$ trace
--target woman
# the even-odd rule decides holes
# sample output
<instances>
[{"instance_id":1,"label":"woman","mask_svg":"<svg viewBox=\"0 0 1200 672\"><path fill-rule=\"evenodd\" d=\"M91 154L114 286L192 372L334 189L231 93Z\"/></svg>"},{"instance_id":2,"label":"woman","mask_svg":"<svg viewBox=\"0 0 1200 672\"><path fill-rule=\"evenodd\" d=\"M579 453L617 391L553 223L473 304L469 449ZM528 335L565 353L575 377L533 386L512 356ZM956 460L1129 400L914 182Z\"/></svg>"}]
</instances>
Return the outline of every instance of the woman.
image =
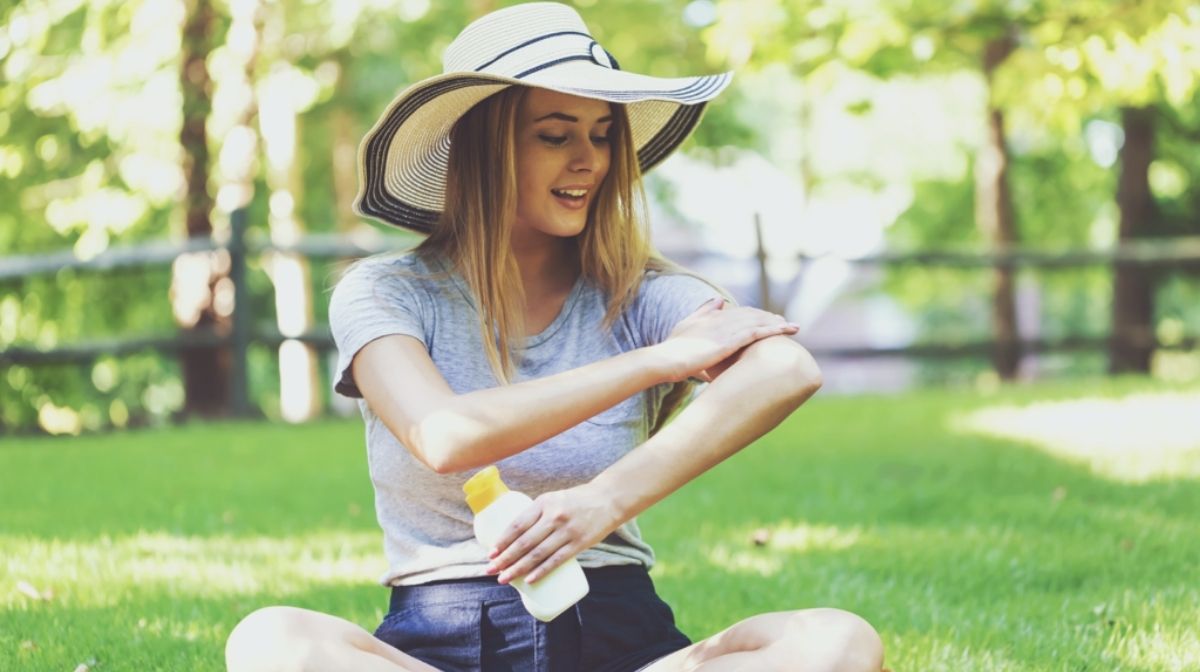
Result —
<instances>
[{"instance_id":1,"label":"woman","mask_svg":"<svg viewBox=\"0 0 1200 672\"><path fill-rule=\"evenodd\" d=\"M774 427L818 389L820 375L810 355L788 337L797 330L783 318L751 308L731 307L712 286L653 255L642 226L640 175L682 142L729 76L662 80L621 72L570 7L535 2L495 12L471 24L446 50L446 72L403 91L363 142L358 212L430 235L411 254L363 260L344 275L331 299L330 322L339 350L337 392L362 399L370 467L390 568L382 582L392 587L391 609L374 635L337 617L282 606L259 610L237 625L226 646L229 670L622 670L880 670L883 646L868 623L844 611L817 609L759 615L693 645L675 626L671 609L657 597L647 572L654 558L633 520L637 514ZM460 487L474 472L496 463L508 484L537 498L492 550L477 544ZM591 592L550 624L536 621L524 611L511 580L535 581L576 555L587 574ZM686 395L691 378L711 383L668 425L663 423Z\"/></svg>"}]
</instances>

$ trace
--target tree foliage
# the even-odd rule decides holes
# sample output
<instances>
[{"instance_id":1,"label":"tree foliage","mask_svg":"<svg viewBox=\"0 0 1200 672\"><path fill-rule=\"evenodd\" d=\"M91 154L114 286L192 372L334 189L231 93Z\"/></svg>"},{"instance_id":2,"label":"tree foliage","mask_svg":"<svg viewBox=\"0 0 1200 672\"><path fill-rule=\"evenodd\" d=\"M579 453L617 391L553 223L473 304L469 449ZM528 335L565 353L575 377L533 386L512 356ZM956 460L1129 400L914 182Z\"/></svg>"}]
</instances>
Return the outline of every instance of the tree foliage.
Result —
<instances>
[{"instance_id":1,"label":"tree foliage","mask_svg":"<svg viewBox=\"0 0 1200 672\"><path fill-rule=\"evenodd\" d=\"M1115 234L1113 134L1122 105L1151 106L1164 122L1150 180L1163 215L1154 225L1157 235L1196 233L1200 198L1200 111L1200 11L1182 0L973 0L948 4L931 0L577 0L576 4L600 41L627 69L669 76L736 69L735 85L710 111L688 147L718 158L725 146L749 147L782 161L815 191L844 182L866 191L886 191L903 179L913 204L888 231L896 245L981 244L970 218L971 169L933 176L916 169L904 177L882 163L837 170L805 146L798 152L778 140L788 126L805 126L804 143L815 144L825 117L799 118L787 105L769 106L780 81L793 83L814 104L833 95L849 79L874 81L879 87L844 104L841 116L875 123L894 114L880 87L910 83L958 93L962 78L975 76L982 44L1016 25L1019 47L997 73L994 92L1010 123L1012 189L1022 238L1033 245L1107 244ZM0 10L0 254L11 255L73 248L81 258L115 245L184 235L183 174L178 138L183 117L179 78L184 0L55 0L5 4ZM318 233L372 226L346 217L345 171L335 169L400 88L440 71L440 54L461 27L483 10L513 2L440 3L421 0L276 0L261 4L261 43L248 80L235 75L240 36L231 33L233 0L217 0L212 52L206 64L214 80L214 106L207 129L214 162L208 184L218 203L212 224L218 237L228 230L219 192L234 171L248 170L255 190L248 206L253 235L265 235L272 210L261 142L247 160L234 150L247 139L239 111L248 97L271 102L284 95L299 112L295 214L307 231ZM65 272L4 283L0 288L0 349L171 333L168 268L105 274ZM170 359L148 353L100 360L88 366L6 367L0 379L0 429L37 428L39 415L74 409L67 430L163 422L179 408L179 373ZM1093 273L1084 279L1045 281L1046 330L1103 329L1089 309L1104 288ZM891 293L914 307L927 306L946 315L966 315L941 276L913 274L892 282ZM262 408L278 407L275 361L266 350L253 353L251 377ZM275 317L272 285L256 260L249 281L255 318L269 323ZM1163 318L1191 326L1194 314L1176 304L1195 299L1190 285L1171 282ZM333 266L313 268L314 310L322 316ZM959 162L966 167L976 146L964 141ZM1058 310L1074 300L1079 309Z\"/></svg>"}]
</instances>

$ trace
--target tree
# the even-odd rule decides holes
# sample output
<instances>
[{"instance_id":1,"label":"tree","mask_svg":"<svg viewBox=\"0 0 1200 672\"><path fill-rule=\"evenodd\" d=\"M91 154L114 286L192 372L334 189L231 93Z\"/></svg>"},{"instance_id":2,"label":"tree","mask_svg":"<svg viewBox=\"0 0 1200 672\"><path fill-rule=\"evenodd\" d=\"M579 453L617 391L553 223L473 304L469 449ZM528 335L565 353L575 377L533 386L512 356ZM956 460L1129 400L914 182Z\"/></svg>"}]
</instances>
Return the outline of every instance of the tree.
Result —
<instances>
[{"instance_id":1,"label":"tree","mask_svg":"<svg viewBox=\"0 0 1200 672\"><path fill-rule=\"evenodd\" d=\"M60 3L10 3L0 8L0 129L0 248L7 254L47 252L67 248L83 259L98 255L113 241L132 242L162 238L172 223L184 187L179 162L178 50L173 38L183 17L175 3L71 0ZM87 365L1 366L7 373L0 382L0 411L3 427L64 432L142 425L165 420L181 406L183 395L174 361L149 353L102 357ZM45 349L93 340L151 336L175 329L166 293L170 273L157 268L113 273L62 272L6 282L0 293L0 350L16 347Z\"/></svg>"},{"instance_id":2,"label":"tree","mask_svg":"<svg viewBox=\"0 0 1200 672\"><path fill-rule=\"evenodd\" d=\"M207 61L211 53L216 17L210 0L189 0L186 4L186 16L183 28L180 80L183 103L183 121L180 133L186 190L183 202L187 238L210 238L213 230L211 218L214 202L208 188L210 169L207 127L212 108L212 82L209 76ZM226 335L232 330L231 311L218 305L218 293L232 294L228 265L217 263L217 256L204 253L181 256L173 267L171 295L174 312L183 335ZM195 345L182 348L179 356L185 394L184 415L214 416L229 414L232 355L229 348L222 346Z\"/></svg>"},{"instance_id":3,"label":"tree","mask_svg":"<svg viewBox=\"0 0 1200 672\"><path fill-rule=\"evenodd\" d=\"M948 13L943 3L913 3L907 0L882 0L866 5L851 6L828 2L785 2L761 0L753 3L725 2L724 22L709 33L713 42L736 43L756 34L755 46L761 53L754 68L771 61L788 63L800 79L813 79L836 62L881 78L904 74L973 70L980 73L987 95L986 116L975 157L975 222L990 249L1002 251L1020 242L1008 181L1010 159L1005 128L1003 102L994 90L995 75L1018 46L1022 18L993 3L958 8ZM1005 380L1016 376L1020 358L1012 268L1000 267L993 270L991 305L991 329L996 346L993 356L994 370ZM914 50L915 43L926 45Z\"/></svg>"},{"instance_id":4,"label":"tree","mask_svg":"<svg viewBox=\"0 0 1200 672\"><path fill-rule=\"evenodd\" d=\"M1074 21L1063 22L1056 32L1042 36L1056 39L1054 49L1031 50L1030 55L1045 59L1036 66L1069 84L1040 99L1046 114L1059 116L1070 123L1089 112L1095 114L1106 108L1118 110L1123 137L1119 158L1116 196L1119 218L1116 237L1119 244L1145 238L1167 229L1159 222L1159 210L1151 184L1151 172L1159 153L1156 137L1160 119L1176 118L1170 110L1191 105L1200 83L1200 17L1183 2L1158 0L1151 2L1119 4L1108 14L1095 13ZM1113 269L1109 367L1111 373L1150 372L1154 352L1156 288L1160 274L1149 268L1117 264ZM1069 86L1076 81L1088 81L1088 86Z\"/></svg>"},{"instance_id":5,"label":"tree","mask_svg":"<svg viewBox=\"0 0 1200 672\"><path fill-rule=\"evenodd\" d=\"M1009 180L1010 157L1005 131L1004 112L993 95L993 84L996 72L1017 47L1015 31L1010 27L1002 35L989 39L983 47L982 68L989 92L986 127L986 140L976 154L976 201L975 220L994 251L1007 251L1017 244L1018 238ZM1017 376L1021 357L1016 311L1014 269L1010 266L997 266L993 271L991 322L994 342L993 367L1001 379L1012 380Z\"/></svg>"},{"instance_id":6,"label":"tree","mask_svg":"<svg viewBox=\"0 0 1200 672\"><path fill-rule=\"evenodd\" d=\"M735 51L742 42L753 42L754 56L746 58L748 67L759 68L770 62L785 63L800 77L816 82L832 64L841 64L882 78L943 72L976 71L986 86L988 105L985 129L975 156L975 220L990 249L1002 249L1020 242L1061 239L1054 218L1013 200L1009 183L1013 158L1007 139L1014 119L1027 147L1060 152L1078 139L1083 119L1107 116L1122 108L1153 107L1156 101L1170 100L1175 107L1191 97L1200 65L1196 44L1200 44L1200 16L1177 0L1067 2L1044 0L1018 4L990 0L947 7L944 3L906 0L883 0L849 5L818 0L755 0L722 3L722 18L708 35L713 48ZM1141 271L1122 267L1114 271L1115 303L1112 332L1129 332L1144 341L1153 331L1153 293ZM993 364L1001 377L1012 377L1019 359L1011 268L996 268L992 288L992 335L998 345ZM1149 194L1148 179L1134 180L1153 163L1136 159L1146 152L1130 147L1120 157L1134 163L1122 168L1122 225L1114 228L1122 240L1154 228L1153 221L1139 227L1129 218L1153 216L1138 193ZM1128 133L1126 142L1139 143L1148 135L1136 131ZM1133 355L1142 371L1148 364L1148 352Z\"/></svg>"},{"instance_id":7,"label":"tree","mask_svg":"<svg viewBox=\"0 0 1200 672\"><path fill-rule=\"evenodd\" d=\"M1154 348L1154 288L1148 272L1142 268L1117 264L1114 272L1112 322L1109 369L1111 373L1149 372ZM1120 171L1117 198L1120 215L1118 239L1123 242L1145 237L1145 232L1151 229L1156 219L1156 207L1149 180L1149 173L1154 154L1155 113L1151 107L1124 107L1121 111L1125 142L1121 150Z\"/></svg>"}]
</instances>

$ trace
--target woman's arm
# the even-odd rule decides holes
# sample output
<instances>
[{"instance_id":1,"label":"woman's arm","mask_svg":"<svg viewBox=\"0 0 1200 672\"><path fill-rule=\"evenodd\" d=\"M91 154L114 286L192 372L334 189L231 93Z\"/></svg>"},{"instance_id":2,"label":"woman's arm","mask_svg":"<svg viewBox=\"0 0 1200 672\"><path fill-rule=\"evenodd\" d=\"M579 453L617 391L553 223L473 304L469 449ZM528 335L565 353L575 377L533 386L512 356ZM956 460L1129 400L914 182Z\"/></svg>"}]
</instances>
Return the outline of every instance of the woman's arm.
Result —
<instances>
[{"instance_id":1,"label":"woman's arm","mask_svg":"<svg viewBox=\"0 0 1200 672\"><path fill-rule=\"evenodd\" d=\"M374 341L363 348L353 362L353 376L368 405L415 457L438 473L450 473L489 465L555 436L640 391L668 379L663 358L650 348L642 348L548 377L458 395L453 392L419 341L407 336L389 336ZM401 381L395 372L404 372Z\"/></svg>"},{"instance_id":2,"label":"woman's arm","mask_svg":"<svg viewBox=\"0 0 1200 672\"><path fill-rule=\"evenodd\" d=\"M747 347L738 360L718 377L670 423L639 447L596 477L589 485L610 498L621 521L629 520L669 494L773 429L816 392L823 382L816 363L806 349L787 337L763 339Z\"/></svg>"},{"instance_id":3,"label":"woman's arm","mask_svg":"<svg viewBox=\"0 0 1200 672\"><path fill-rule=\"evenodd\" d=\"M530 509L515 520L508 533L499 541L491 569L504 583L523 576L534 581L583 550L597 543L620 525L775 427L819 389L822 377L814 360L803 347L786 337L762 339L752 344L666 427L586 484L541 496Z\"/></svg>"},{"instance_id":4,"label":"woman's arm","mask_svg":"<svg viewBox=\"0 0 1200 672\"><path fill-rule=\"evenodd\" d=\"M369 406L414 456L438 473L449 473L489 465L555 436L640 391L657 384L681 380L717 365L754 341L774 335L794 333L797 328L776 315L748 308L724 309L719 301L705 306L683 321L668 340L544 378L457 395L452 391L419 341L406 335L378 338L362 348L352 363L353 377Z\"/></svg>"}]
</instances>

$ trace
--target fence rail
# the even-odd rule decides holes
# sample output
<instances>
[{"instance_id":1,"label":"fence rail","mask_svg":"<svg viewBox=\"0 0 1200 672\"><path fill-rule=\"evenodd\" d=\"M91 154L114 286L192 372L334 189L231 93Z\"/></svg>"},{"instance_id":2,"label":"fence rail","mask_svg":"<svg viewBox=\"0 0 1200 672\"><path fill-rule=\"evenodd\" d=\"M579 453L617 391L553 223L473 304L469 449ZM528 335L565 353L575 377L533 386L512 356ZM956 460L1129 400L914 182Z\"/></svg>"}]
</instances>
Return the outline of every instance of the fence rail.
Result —
<instances>
[{"instance_id":1,"label":"fence rail","mask_svg":"<svg viewBox=\"0 0 1200 672\"><path fill-rule=\"evenodd\" d=\"M17 280L36 275L52 274L64 270L104 272L129 267L141 267L170 264L183 254L210 252L222 250L230 251L237 248L235 241L221 242L210 239L192 239L184 242L155 241L141 244L111 248L91 258L80 258L70 250L36 255L21 255L0 258L0 281ZM393 249L387 238L351 238L326 234L313 234L293 244L281 244L255 237L246 237L243 247L247 254L260 254L268 252L296 253L313 258L331 258L364 256L383 252Z\"/></svg>"},{"instance_id":2,"label":"fence rail","mask_svg":"<svg viewBox=\"0 0 1200 672\"><path fill-rule=\"evenodd\" d=\"M30 366L52 364L87 363L103 356L123 356L149 350L165 353L177 353L185 348L204 347L219 347L231 344L232 338L211 332L192 332L170 337L150 337L97 341L53 348L48 350L16 347L5 350L0 357L6 363ZM995 348L995 342L990 339L958 343L930 343L888 347L831 347L809 346L808 350L817 358L871 359L892 357L945 359L989 356ZM1100 335L1056 338L1022 339L1016 343L1023 354L1044 354L1094 351L1106 349L1115 341L1111 337ZM326 326L293 336L285 336L277 330L265 327L253 331L252 343L275 347L288 340L299 341L324 351L334 348L331 331ZM1127 345L1169 351L1188 351L1200 348L1200 337L1185 337L1169 340L1132 337L1122 339Z\"/></svg>"},{"instance_id":3,"label":"fence rail","mask_svg":"<svg viewBox=\"0 0 1200 672\"><path fill-rule=\"evenodd\" d=\"M1092 250L1052 250L1029 248L1014 248L1008 251L986 252L939 250L882 253L854 256L830 254L815 255L801 254L795 258L801 263L824 260L836 260L858 265L909 265L984 268L990 267L1061 268L1112 265L1200 268L1200 235L1159 240L1141 240L1106 249ZM169 264L182 254L230 249L237 246L233 240L223 242L210 239L193 239L183 242L156 241L112 248L92 258L80 258L70 250L36 255L22 255L0 258L0 282L64 270L106 271L124 267L138 267ZM273 242L262 237L244 236L243 247L248 254L271 252L296 253L313 258L342 258L370 255L394 249L394 238L381 235L377 237L350 237L331 234L311 234L294 243L286 244Z\"/></svg>"},{"instance_id":4,"label":"fence rail","mask_svg":"<svg viewBox=\"0 0 1200 672\"><path fill-rule=\"evenodd\" d=\"M1200 268L1200 235L1165 239L1146 239L1129 242L1108 249L1090 250L1058 250L1015 247L1009 250L982 252L939 250L882 253L850 257L840 257L835 255L799 256L801 261L836 259L859 265L909 265L975 268L1030 268L1047 269L1107 265L1150 266L1169 268Z\"/></svg>"},{"instance_id":5,"label":"fence rail","mask_svg":"<svg viewBox=\"0 0 1200 672\"><path fill-rule=\"evenodd\" d=\"M195 347L231 347L234 360L230 397L235 414L246 414L250 409L245 375L248 349L252 342L275 347L287 340L298 340L326 352L334 346L328 327L320 327L302 334L284 336L272 325L256 325L250 312L245 280L248 256L272 253L294 253L313 259L354 258L396 249L396 238L381 235L365 238L314 234L289 244L280 244L263 237L248 236L244 210L232 213L229 240L158 241L110 249L90 259L79 259L71 251L0 258L0 283L69 269L87 272L106 272L117 269L171 264L180 255L224 250L229 253L235 294L232 328L228 333L184 332L85 342L47 348L10 347L0 352L0 364L39 365L88 362L105 355L121 356L149 350L168 354ZM1054 250L1018 248L996 252L922 251L843 257L829 255L797 257L800 263L834 259L857 265L912 265L975 268L1001 267L1051 269L1105 265L1149 266L1200 271L1200 236L1159 240L1141 240L1102 250ZM887 347L810 348L815 356L831 358L883 358L887 357L954 358L991 355L997 344L990 340L961 343L932 343ZM1022 340L1016 344L1025 354L1090 351L1108 348L1115 340L1110 334ZM1200 339L1190 336L1165 342L1150 335L1123 338L1126 344L1168 350L1198 348Z\"/></svg>"}]
</instances>

